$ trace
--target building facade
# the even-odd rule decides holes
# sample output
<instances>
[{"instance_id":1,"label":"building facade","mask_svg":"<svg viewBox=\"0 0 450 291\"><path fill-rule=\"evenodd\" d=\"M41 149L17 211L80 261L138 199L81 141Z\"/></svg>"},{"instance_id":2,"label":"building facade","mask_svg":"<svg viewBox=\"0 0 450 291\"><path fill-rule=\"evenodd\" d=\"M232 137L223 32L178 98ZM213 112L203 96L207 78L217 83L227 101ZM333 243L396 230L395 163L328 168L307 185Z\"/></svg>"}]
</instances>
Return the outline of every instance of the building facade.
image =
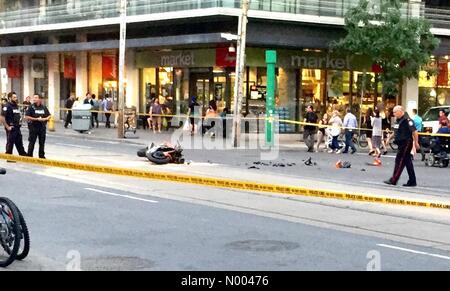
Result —
<instances>
[{"instance_id":1,"label":"building facade","mask_svg":"<svg viewBox=\"0 0 450 291\"><path fill-rule=\"evenodd\" d=\"M252 0L250 4L245 70L243 114L258 114L265 111L266 77L264 54L267 49L278 50L277 76L277 105L289 119L301 121L306 104L312 104L322 113L335 109L343 111L346 105L352 106L356 113L362 113L369 107L379 104L389 107L397 103L423 110L429 106L450 104L449 60L450 50L450 8L433 1L408 1L401 10L406 17L426 17L433 22L433 32L442 42L436 51L434 65L441 69L435 78L421 72L419 80L405 80L400 96L395 99L383 99L382 86L371 63L363 57L330 54L327 49L330 42L344 35L343 25L345 12L359 1L353 0L288 0L284 1ZM0 48L2 73L1 92L16 91L21 100L37 92L43 96L53 114L58 118L63 118L64 101L72 93L82 100L88 91L101 97L108 93L117 101L118 92L119 0L0 0ZM126 106L136 106L141 113L145 113L149 100L158 96L163 103L170 96L174 101L174 114L186 114L189 97L196 96L203 107L207 107L209 100L217 100L219 110L233 107L236 55L231 48L236 44L222 37L224 33L237 33L240 1L236 0L129 0L127 11L126 76ZM365 96L361 96L362 75L369 73L371 77ZM291 133L299 129L291 127L284 130Z\"/></svg>"}]
</instances>

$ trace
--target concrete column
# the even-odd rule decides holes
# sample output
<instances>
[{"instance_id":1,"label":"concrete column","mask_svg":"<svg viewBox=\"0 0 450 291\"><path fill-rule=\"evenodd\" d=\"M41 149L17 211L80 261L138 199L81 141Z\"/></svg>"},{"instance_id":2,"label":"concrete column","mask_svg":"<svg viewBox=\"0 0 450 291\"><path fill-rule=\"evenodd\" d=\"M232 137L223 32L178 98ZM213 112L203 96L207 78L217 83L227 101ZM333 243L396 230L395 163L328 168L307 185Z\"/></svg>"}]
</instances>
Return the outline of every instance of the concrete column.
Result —
<instances>
[{"instance_id":1,"label":"concrete column","mask_svg":"<svg viewBox=\"0 0 450 291\"><path fill-rule=\"evenodd\" d=\"M76 96L82 100L83 100L88 90L88 63L87 52L83 51L76 53ZM84 34L79 34L81 35L77 35L77 42L86 42L88 37Z\"/></svg>"},{"instance_id":2,"label":"concrete column","mask_svg":"<svg viewBox=\"0 0 450 291\"><path fill-rule=\"evenodd\" d=\"M125 103L127 107L136 106L136 108L139 108L139 70L135 64L135 50L129 48L126 52L126 58L125 63L126 71L125 76L126 74L126 90Z\"/></svg>"},{"instance_id":3,"label":"concrete column","mask_svg":"<svg viewBox=\"0 0 450 291\"><path fill-rule=\"evenodd\" d=\"M418 109L419 95L419 91L418 80L414 78L415 79L408 79L404 80L402 90L401 103L402 105L406 110L409 114L412 114L412 109Z\"/></svg>"},{"instance_id":4,"label":"concrete column","mask_svg":"<svg viewBox=\"0 0 450 291\"><path fill-rule=\"evenodd\" d=\"M28 54L24 55L22 59L23 63L23 98L25 98L28 96L32 97L34 94L34 80L31 76L31 61L32 55ZM30 37L25 37L23 43L24 41L24 45L32 45L32 41L31 41Z\"/></svg>"},{"instance_id":5,"label":"concrete column","mask_svg":"<svg viewBox=\"0 0 450 291\"><path fill-rule=\"evenodd\" d=\"M48 73L48 108L51 114L55 120L60 120L60 62L59 53L47 53ZM51 38L50 41L51 44L55 44L59 41L55 38Z\"/></svg>"}]
</instances>

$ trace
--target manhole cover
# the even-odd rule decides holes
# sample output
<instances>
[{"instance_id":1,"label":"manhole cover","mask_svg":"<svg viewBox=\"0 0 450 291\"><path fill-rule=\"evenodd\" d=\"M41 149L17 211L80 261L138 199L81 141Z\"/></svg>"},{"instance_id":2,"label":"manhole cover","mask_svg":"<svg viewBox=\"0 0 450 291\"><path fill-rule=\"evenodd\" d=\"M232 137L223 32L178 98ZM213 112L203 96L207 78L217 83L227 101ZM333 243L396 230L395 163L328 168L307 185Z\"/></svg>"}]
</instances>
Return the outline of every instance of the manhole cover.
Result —
<instances>
[{"instance_id":1,"label":"manhole cover","mask_svg":"<svg viewBox=\"0 0 450 291\"><path fill-rule=\"evenodd\" d=\"M294 242L283 241L267 240L247 240L241 241L232 242L226 245L227 247L235 250L248 251L273 252L278 251L294 250L293 249L299 248L299 244Z\"/></svg>"},{"instance_id":2,"label":"manhole cover","mask_svg":"<svg viewBox=\"0 0 450 291\"><path fill-rule=\"evenodd\" d=\"M153 268L155 264L152 261L135 257L97 257L91 258L82 259L81 264L81 269L85 271L124 271L141 270Z\"/></svg>"}]
</instances>

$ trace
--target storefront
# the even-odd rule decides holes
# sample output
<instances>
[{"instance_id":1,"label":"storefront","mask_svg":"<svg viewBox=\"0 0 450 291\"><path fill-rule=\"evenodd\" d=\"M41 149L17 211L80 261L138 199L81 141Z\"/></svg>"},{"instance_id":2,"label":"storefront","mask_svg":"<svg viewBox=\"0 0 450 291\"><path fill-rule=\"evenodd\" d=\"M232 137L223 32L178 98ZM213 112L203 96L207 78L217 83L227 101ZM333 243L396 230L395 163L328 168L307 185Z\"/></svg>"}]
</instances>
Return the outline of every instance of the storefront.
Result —
<instances>
[{"instance_id":1,"label":"storefront","mask_svg":"<svg viewBox=\"0 0 450 291\"><path fill-rule=\"evenodd\" d=\"M346 106L351 106L357 115L383 101L381 95L381 84L377 81L376 74L371 72L372 66L364 57L331 55L320 51L306 51L278 50L277 79L277 107L284 117L293 120L302 120L306 105L313 104L317 112L322 114L337 109L343 114ZM195 96L202 107L206 110L209 100L216 100L220 111L227 107L232 110L235 75L235 53L230 53L226 47L207 49L152 51L136 52L136 65L140 70L140 94L139 107L142 112L148 110L148 101L158 96L163 104L169 95L175 100L174 112L179 115L187 112L189 98ZM267 80L264 48L247 48L246 66L244 74L243 90L244 94L242 109L243 114L260 114L265 112L265 101ZM361 99L363 72L367 72L365 84L365 94ZM296 130L292 127L291 132Z\"/></svg>"},{"instance_id":2,"label":"storefront","mask_svg":"<svg viewBox=\"0 0 450 291\"><path fill-rule=\"evenodd\" d=\"M433 76L428 75L424 70L419 73L419 114L424 114L427 109L431 107L437 106L448 105L450 104L450 62L449 60L450 56L442 56L432 60L429 65L433 67L437 70L437 74Z\"/></svg>"}]
</instances>

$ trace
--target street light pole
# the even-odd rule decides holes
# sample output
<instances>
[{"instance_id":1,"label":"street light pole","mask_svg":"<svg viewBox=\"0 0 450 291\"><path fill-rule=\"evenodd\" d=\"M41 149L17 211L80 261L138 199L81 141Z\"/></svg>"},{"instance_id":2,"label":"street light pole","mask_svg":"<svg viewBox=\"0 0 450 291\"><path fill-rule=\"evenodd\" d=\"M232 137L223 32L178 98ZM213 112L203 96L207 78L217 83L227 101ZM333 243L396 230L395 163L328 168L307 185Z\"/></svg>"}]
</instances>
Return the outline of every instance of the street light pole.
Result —
<instances>
[{"instance_id":1,"label":"street light pole","mask_svg":"<svg viewBox=\"0 0 450 291\"><path fill-rule=\"evenodd\" d=\"M239 18L237 46L236 72L234 94L234 112L232 133L233 139L233 147L239 147L239 142L241 123L241 118L240 114L242 103L243 88L243 83L245 62L246 40L246 35L248 18L249 0L242 0L241 3L242 13Z\"/></svg>"},{"instance_id":2,"label":"street light pole","mask_svg":"<svg viewBox=\"0 0 450 291\"><path fill-rule=\"evenodd\" d=\"M126 26L127 4L127 0L120 0L120 33L119 56L119 74L118 85L119 89L118 108L119 113L118 132L118 138L125 138L124 129L124 116L125 94L124 82L125 80L125 61L126 39Z\"/></svg>"}]
</instances>

